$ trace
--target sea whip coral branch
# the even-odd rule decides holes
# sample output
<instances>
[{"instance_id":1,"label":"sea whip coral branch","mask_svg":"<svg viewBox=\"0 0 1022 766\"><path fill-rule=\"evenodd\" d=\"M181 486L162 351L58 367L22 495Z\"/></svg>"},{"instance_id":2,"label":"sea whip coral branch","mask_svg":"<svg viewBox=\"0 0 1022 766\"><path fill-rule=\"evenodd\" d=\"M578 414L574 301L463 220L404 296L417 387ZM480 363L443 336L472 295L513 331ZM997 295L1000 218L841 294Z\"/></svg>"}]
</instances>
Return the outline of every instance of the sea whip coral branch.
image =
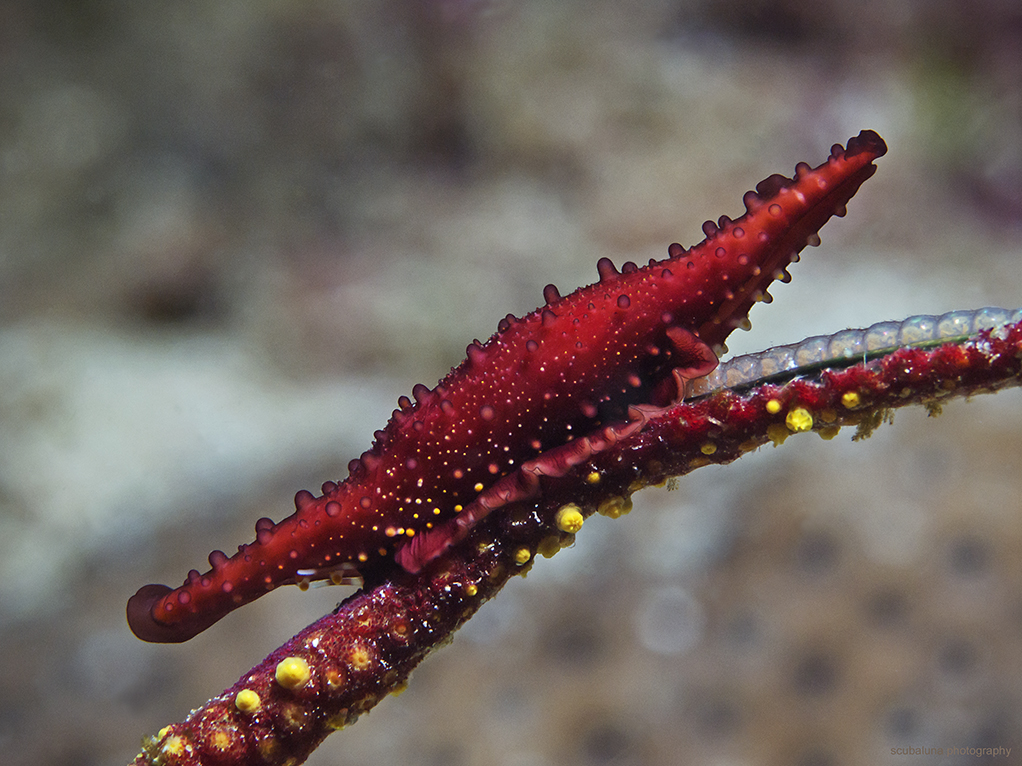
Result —
<instances>
[{"instance_id":1,"label":"sea whip coral branch","mask_svg":"<svg viewBox=\"0 0 1022 766\"><path fill-rule=\"evenodd\" d=\"M402 689L412 669L433 649L449 641L453 632L514 575L526 571L537 553L550 555L571 542L585 517L596 511L613 516L628 511L631 492L709 464L728 463L766 443L781 444L791 434L812 430L830 438L843 426L854 425L865 436L894 409L918 403L935 410L950 399L1022 385L1022 321L935 348L902 348L874 361L841 369L825 369L813 377L755 386L741 393L726 389L674 407L651 419L642 431L622 439L559 478L545 478L541 502L519 502L507 514L490 516L474 528L464 541L416 575L403 573L371 590L358 593L279 648L227 690L148 740L133 763L166 766L181 764L299 765L328 734L349 724L391 692Z\"/></svg>"}]
</instances>

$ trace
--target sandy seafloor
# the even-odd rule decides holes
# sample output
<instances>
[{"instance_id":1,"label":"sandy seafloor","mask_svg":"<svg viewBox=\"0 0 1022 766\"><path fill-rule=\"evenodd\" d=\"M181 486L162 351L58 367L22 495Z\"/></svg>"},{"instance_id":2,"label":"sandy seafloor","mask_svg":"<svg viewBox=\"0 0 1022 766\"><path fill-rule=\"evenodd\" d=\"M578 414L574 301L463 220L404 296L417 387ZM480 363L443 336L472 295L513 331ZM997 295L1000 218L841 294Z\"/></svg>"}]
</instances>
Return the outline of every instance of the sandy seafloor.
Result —
<instances>
[{"instance_id":1,"label":"sandy seafloor","mask_svg":"<svg viewBox=\"0 0 1022 766\"><path fill-rule=\"evenodd\" d=\"M596 279L596 261L664 258L669 242L696 243L703 220L741 213L741 195L768 174L823 160L832 144L872 127L891 145L876 175L801 261L730 345L739 352L916 313L1022 303L1022 19L1014 2L822 2L378 2L69 3L13 1L0 10L0 763L81 766L127 763L145 736L182 717L339 600L338 589L276 591L183 646L144 645L127 631L123 603L144 582L177 583L212 550L251 541L256 518L290 513L294 491L339 479L415 382L434 383L505 315L535 308L548 281L565 292ZM866 442L806 436L682 479L675 490L641 492L628 518L587 522L574 547L517 579L414 675L409 689L326 741L310 764L589 766L791 764L797 766L1010 762L1009 758L946 755L950 748L1022 748L1022 393L1012 391L949 405L938 419L905 410ZM944 749L945 755L899 755L904 747Z\"/></svg>"}]
</instances>

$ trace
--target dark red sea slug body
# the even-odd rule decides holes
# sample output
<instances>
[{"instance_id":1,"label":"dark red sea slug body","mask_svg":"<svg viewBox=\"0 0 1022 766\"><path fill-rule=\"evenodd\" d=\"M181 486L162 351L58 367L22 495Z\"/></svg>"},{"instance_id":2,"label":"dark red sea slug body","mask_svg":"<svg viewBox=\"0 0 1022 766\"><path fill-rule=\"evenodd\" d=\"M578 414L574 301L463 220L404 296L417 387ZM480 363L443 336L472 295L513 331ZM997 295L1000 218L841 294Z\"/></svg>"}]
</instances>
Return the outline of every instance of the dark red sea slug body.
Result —
<instances>
[{"instance_id":1,"label":"dark red sea slug body","mask_svg":"<svg viewBox=\"0 0 1022 766\"><path fill-rule=\"evenodd\" d=\"M502 505L541 492L542 476L559 475L642 425L647 413L676 399L679 381L709 373L717 363L711 349L719 347L766 290L832 215L843 215L846 203L875 169L873 161L887 151L881 137L866 130L814 170L800 163L793 179L773 175L744 197L747 212L735 222L726 217L704 225L705 241L688 251L672 244L668 258L640 268L628 262L619 272L607 258L598 263L599 282L562 297L552 285L544 290L545 305L518 320L509 314L486 344L470 344L466 360L432 389L418 384L399 406L370 449L349 465L349 477L340 484L325 483L320 496L298 492L295 513L277 524L262 519L256 526L257 539L230 557L214 550L208 573L191 572L181 588L146 585L128 602L128 621L135 634L148 641L185 641L233 609L282 584L349 574L396 559L407 571L416 571L463 536L473 523Z\"/></svg>"}]
</instances>

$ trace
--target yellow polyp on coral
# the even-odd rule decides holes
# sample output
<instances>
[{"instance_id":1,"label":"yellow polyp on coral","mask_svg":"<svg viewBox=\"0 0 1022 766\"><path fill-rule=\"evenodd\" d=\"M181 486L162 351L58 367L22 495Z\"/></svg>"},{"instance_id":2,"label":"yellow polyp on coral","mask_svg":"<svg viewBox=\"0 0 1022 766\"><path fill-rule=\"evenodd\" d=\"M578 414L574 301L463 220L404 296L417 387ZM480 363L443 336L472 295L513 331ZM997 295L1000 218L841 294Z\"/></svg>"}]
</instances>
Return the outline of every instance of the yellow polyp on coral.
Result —
<instances>
[{"instance_id":1,"label":"yellow polyp on coral","mask_svg":"<svg viewBox=\"0 0 1022 766\"><path fill-rule=\"evenodd\" d=\"M834 410L830 409L825 409L820 411L818 415L820 421L826 423L833 423L837 418L837 414Z\"/></svg>"},{"instance_id":2,"label":"yellow polyp on coral","mask_svg":"<svg viewBox=\"0 0 1022 766\"><path fill-rule=\"evenodd\" d=\"M555 516L555 525L562 531L571 534L577 533L582 527L584 519L579 507L574 504L568 504L561 507L557 512Z\"/></svg>"},{"instance_id":3,"label":"yellow polyp on coral","mask_svg":"<svg viewBox=\"0 0 1022 766\"><path fill-rule=\"evenodd\" d=\"M537 551L539 554L546 558L551 558L561 549L559 536L555 535L550 535L542 540L539 545Z\"/></svg>"},{"instance_id":4,"label":"yellow polyp on coral","mask_svg":"<svg viewBox=\"0 0 1022 766\"><path fill-rule=\"evenodd\" d=\"M827 440L831 440L837 436L840 432L840 427L836 425L832 426L827 426L821 429L817 432L822 439Z\"/></svg>"},{"instance_id":5,"label":"yellow polyp on coral","mask_svg":"<svg viewBox=\"0 0 1022 766\"><path fill-rule=\"evenodd\" d=\"M861 397L856 391L849 391L842 394L841 401L842 405L847 409L854 409L860 406L861 402Z\"/></svg>"},{"instance_id":6,"label":"yellow polyp on coral","mask_svg":"<svg viewBox=\"0 0 1022 766\"><path fill-rule=\"evenodd\" d=\"M709 456L714 454L717 450L717 446L711 442L707 442L700 447L700 451L705 455Z\"/></svg>"},{"instance_id":7,"label":"yellow polyp on coral","mask_svg":"<svg viewBox=\"0 0 1022 766\"><path fill-rule=\"evenodd\" d=\"M793 408L787 415L785 422L788 429L793 433L799 433L811 430L813 426L813 418L811 413L804 408Z\"/></svg>"},{"instance_id":8,"label":"yellow polyp on coral","mask_svg":"<svg viewBox=\"0 0 1022 766\"><path fill-rule=\"evenodd\" d=\"M325 725L332 730L337 731L345 728L348 724L347 710L346 709L341 712L329 718L325 721Z\"/></svg>"},{"instance_id":9,"label":"yellow polyp on coral","mask_svg":"<svg viewBox=\"0 0 1022 766\"><path fill-rule=\"evenodd\" d=\"M306 685L311 677L311 669L307 661L299 657L287 657L276 666L275 673L275 678L278 684L290 690L296 690Z\"/></svg>"},{"instance_id":10,"label":"yellow polyp on coral","mask_svg":"<svg viewBox=\"0 0 1022 766\"><path fill-rule=\"evenodd\" d=\"M771 399L766 402L765 407L768 414L777 414L782 410L782 405L780 401L775 399Z\"/></svg>"},{"instance_id":11,"label":"yellow polyp on coral","mask_svg":"<svg viewBox=\"0 0 1022 766\"><path fill-rule=\"evenodd\" d=\"M586 475L585 481L589 484L594 485L600 483L600 473L593 471Z\"/></svg>"},{"instance_id":12,"label":"yellow polyp on coral","mask_svg":"<svg viewBox=\"0 0 1022 766\"><path fill-rule=\"evenodd\" d=\"M220 751L226 751L232 747L232 740L230 734L226 731L221 729L212 733L210 737L208 738L210 746Z\"/></svg>"},{"instance_id":13,"label":"yellow polyp on coral","mask_svg":"<svg viewBox=\"0 0 1022 766\"><path fill-rule=\"evenodd\" d=\"M489 549L493 547L494 543L492 540L481 540L476 546L477 551L480 553L485 553Z\"/></svg>"},{"instance_id":14,"label":"yellow polyp on coral","mask_svg":"<svg viewBox=\"0 0 1022 766\"><path fill-rule=\"evenodd\" d=\"M390 632L391 636L398 641L404 642L408 641L412 633L412 628L410 623L406 620L394 618Z\"/></svg>"},{"instance_id":15,"label":"yellow polyp on coral","mask_svg":"<svg viewBox=\"0 0 1022 766\"><path fill-rule=\"evenodd\" d=\"M473 583L468 583L464 588L466 595L470 597L474 597L478 592L478 587Z\"/></svg>"},{"instance_id":16,"label":"yellow polyp on coral","mask_svg":"<svg viewBox=\"0 0 1022 766\"><path fill-rule=\"evenodd\" d=\"M276 721L277 725L291 732L295 732L302 729L307 725L310 715L310 711L303 705L292 702L287 702L280 705L277 711Z\"/></svg>"},{"instance_id":17,"label":"yellow polyp on coral","mask_svg":"<svg viewBox=\"0 0 1022 766\"><path fill-rule=\"evenodd\" d=\"M395 685L389 693L393 696L399 696L407 690L409 683L407 679Z\"/></svg>"},{"instance_id":18,"label":"yellow polyp on coral","mask_svg":"<svg viewBox=\"0 0 1022 766\"><path fill-rule=\"evenodd\" d=\"M603 516L614 519L626 514L631 510L632 506L630 498L619 496L613 496L601 502L597 508L597 513Z\"/></svg>"},{"instance_id":19,"label":"yellow polyp on coral","mask_svg":"<svg viewBox=\"0 0 1022 766\"><path fill-rule=\"evenodd\" d=\"M259 710L261 706L261 699L256 691L249 689L243 689L237 693L235 700L235 706L241 713L250 714Z\"/></svg>"},{"instance_id":20,"label":"yellow polyp on coral","mask_svg":"<svg viewBox=\"0 0 1022 766\"><path fill-rule=\"evenodd\" d=\"M278 756L280 752L280 744L276 739L269 737L265 737L257 741L257 748L259 755L263 761L270 762L274 761Z\"/></svg>"},{"instance_id":21,"label":"yellow polyp on coral","mask_svg":"<svg viewBox=\"0 0 1022 766\"><path fill-rule=\"evenodd\" d=\"M363 671L371 667L373 660L373 655L371 651L363 645L357 644L348 652L347 661L352 668L357 671Z\"/></svg>"},{"instance_id":22,"label":"yellow polyp on coral","mask_svg":"<svg viewBox=\"0 0 1022 766\"><path fill-rule=\"evenodd\" d=\"M767 436L775 446L779 446L784 443L784 442L790 434L790 432L785 424L775 423L767 427L766 432Z\"/></svg>"},{"instance_id":23,"label":"yellow polyp on coral","mask_svg":"<svg viewBox=\"0 0 1022 766\"><path fill-rule=\"evenodd\" d=\"M531 551L526 547L519 547L515 552L514 557L515 563L519 566L526 564L532 557Z\"/></svg>"},{"instance_id":24,"label":"yellow polyp on coral","mask_svg":"<svg viewBox=\"0 0 1022 766\"><path fill-rule=\"evenodd\" d=\"M180 735L174 735L167 738L163 743L161 749L163 755L174 757L179 757L190 751L191 747Z\"/></svg>"},{"instance_id":25,"label":"yellow polyp on coral","mask_svg":"<svg viewBox=\"0 0 1022 766\"><path fill-rule=\"evenodd\" d=\"M331 667L325 671L324 675L329 691L336 691L344 686L345 678L343 671L335 667Z\"/></svg>"}]
</instances>

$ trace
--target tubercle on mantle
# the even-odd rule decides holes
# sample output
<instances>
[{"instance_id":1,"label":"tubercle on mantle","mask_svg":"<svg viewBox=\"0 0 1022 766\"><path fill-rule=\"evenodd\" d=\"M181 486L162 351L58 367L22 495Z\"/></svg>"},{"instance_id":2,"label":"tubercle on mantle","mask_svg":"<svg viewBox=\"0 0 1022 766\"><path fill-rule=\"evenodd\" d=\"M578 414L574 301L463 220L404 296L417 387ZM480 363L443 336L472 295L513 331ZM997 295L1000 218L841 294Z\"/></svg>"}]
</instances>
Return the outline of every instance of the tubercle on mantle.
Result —
<instances>
[{"instance_id":1,"label":"tubercle on mantle","mask_svg":"<svg viewBox=\"0 0 1022 766\"><path fill-rule=\"evenodd\" d=\"M486 344L469 344L466 359L433 389L417 384L367 451L349 464L349 476L342 484L326 483L319 498L304 490L296 495L296 513L276 524L262 519L256 526L257 539L231 557L214 550L207 573L192 572L181 587L145 586L128 602L128 625L143 640L173 642L187 640L233 609L282 584L376 573L383 577L397 565L416 573L465 536L480 519L512 502L541 495L543 482L560 476L643 428L649 418L678 400L686 382L710 372L718 363L712 349L722 347L731 330L747 322L747 312L774 279L787 279L786 268L832 215L843 215L847 201L876 169L872 162L887 151L880 136L865 130L814 170L800 162L792 179L772 175L743 197L747 212L735 221L725 216L704 225L705 241L689 250L671 244L667 259L642 267L626 262L619 272L606 257L597 262L599 282L562 297L553 285L544 289L544 305L518 320L509 314Z\"/></svg>"}]
</instances>

